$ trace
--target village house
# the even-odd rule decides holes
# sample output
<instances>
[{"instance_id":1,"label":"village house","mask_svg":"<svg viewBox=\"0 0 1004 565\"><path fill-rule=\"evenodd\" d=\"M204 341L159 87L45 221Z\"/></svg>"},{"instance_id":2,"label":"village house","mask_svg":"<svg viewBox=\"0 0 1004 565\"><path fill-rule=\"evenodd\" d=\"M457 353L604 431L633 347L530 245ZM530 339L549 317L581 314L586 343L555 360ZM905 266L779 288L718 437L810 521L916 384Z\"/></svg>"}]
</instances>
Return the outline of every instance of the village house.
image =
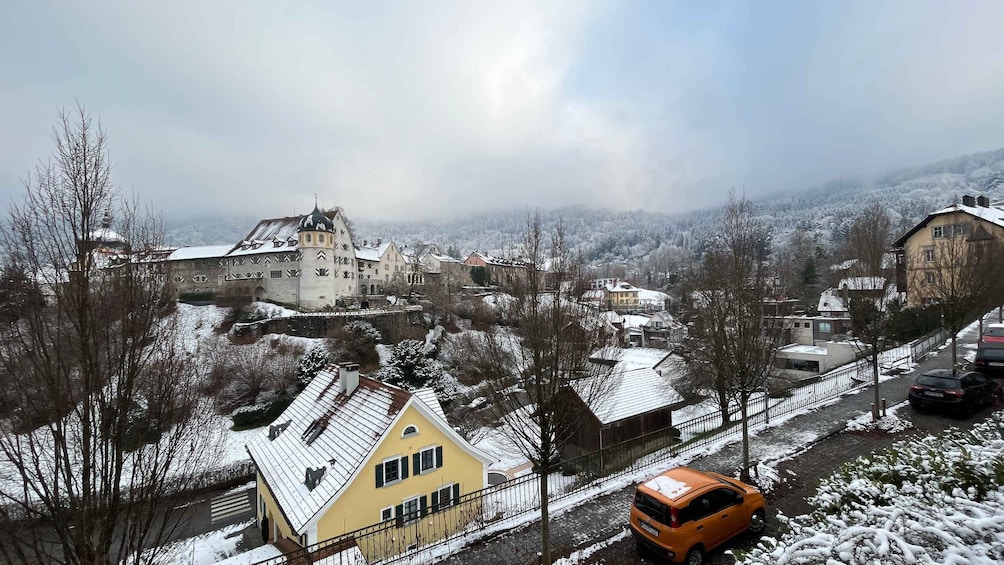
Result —
<instances>
[{"instance_id":1,"label":"village house","mask_svg":"<svg viewBox=\"0 0 1004 565\"><path fill-rule=\"evenodd\" d=\"M496 286L514 280L514 277L523 277L526 273L526 263L518 259L502 258L478 251L474 251L465 259L464 263L471 272L471 278L475 283L484 286Z\"/></svg>"},{"instance_id":2,"label":"village house","mask_svg":"<svg viewBox=\"0 0 1004 565\"><path fill-rule=\"evenodd\" d=\"M357 275L360 281L360 295L380 295L385 293L387 288L395 278L400 278L404 270L404 263L402 255L395 244L391 241L378 240L371 244L367 241L355 246L355 252L357 264Z\"/></svg>"},{"instance_id":3,"label":"village house","mask_svg":"<svg viewBox=\"0 0 1004 565\"><path fill-rule=\"evenodd\" d=\"M573 383L574 395L569 395L570 401L582 412L583 422L563 450L568 457L594 452L619 443L651 435L648 443L651 449L661 448L679 438L668 432L673 423L672 412L686 405L685 399L672 385L685 374L685 363L682 358L664 349L607 347L594 352L590 357L590 362L610 367L610 373L585 379L579 383ZM604 379L609 382L597 398L589 398L587 391L597 390L591 379ZM612 460L599 463L604 466L618 463Z\"/></svg>"},{"instance_id":4,"label":"village house","mask_svg":"<svg viewBox=\"0 0 1004 565\"><path fill-rule=\"evenodd\" d=\"M860 352L847 340L847 334L850 330L850 319L845 317L809 316L794 315L783 317L784 331L783 342L788 343L777 350L775 361L775 375L793 380L800 380L813 377L854 360Z\"/></svg>"},{"instance_id":5,"label":"village house","mask_svg":"<svg viewBox=\"0 0 1004 565\"><path fill-rule=\"evenodd\" d=\"M493 459L468 443L447 423L443 410L431 388L411 392L359 375L356 364L345 363L322 370L273 424L254 436L246 446L257 468L257 522L267 540L289 547L291 543L303 547L379 523L387 524L381 535L358 539L359 548L369 561L405 551L408 546L427 543L448 535L468 525L459 516L477 520L479 508L458 514L455 508L465 495L487 487L487 468ZM423 519L450 508L449 520Z\"/></svg>"},{"instance_id":6,"label":"village house","mask_svg":"<svg viewBox=\"0 0 1004 565\"><path fill-rule=\"evenodd\" d=\"M960 238L969 246L978 242L993 241L1004 242L1004 206L1000 203L992 204L986 196L964 196L961 202L933 212L893 243L893 248L896 255L896 283L900 291L906 293L907 306L923 305L935 299L927 289L933 286L938 275L936 268L939 263L938 252L952 240Z\"/></svg>"}]
</instances>

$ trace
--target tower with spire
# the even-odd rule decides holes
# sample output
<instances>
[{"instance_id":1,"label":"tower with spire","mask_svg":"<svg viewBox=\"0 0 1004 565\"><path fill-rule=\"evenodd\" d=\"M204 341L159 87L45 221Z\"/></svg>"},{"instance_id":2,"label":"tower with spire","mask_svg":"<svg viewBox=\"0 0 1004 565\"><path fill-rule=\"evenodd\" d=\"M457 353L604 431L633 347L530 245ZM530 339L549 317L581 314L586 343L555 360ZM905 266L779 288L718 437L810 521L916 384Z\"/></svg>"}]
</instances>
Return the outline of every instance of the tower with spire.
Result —
<instances>
[{"instance_id":1,"label":"tower with spire","mask_svg":"<svg viewBox=\"0 0 1004 565\"><path fill-rule=\"evenodd\" d=\"M323 212L317 207L315 195L315 206L312 212L300 219L297 232L299 250L301 255L299 263L300 267L299 289L300 307L308 309L318 309L335 305L337 298L355 295L357 286L354 249L349 231L341 211Z\"/></svg>"}]
</instances>

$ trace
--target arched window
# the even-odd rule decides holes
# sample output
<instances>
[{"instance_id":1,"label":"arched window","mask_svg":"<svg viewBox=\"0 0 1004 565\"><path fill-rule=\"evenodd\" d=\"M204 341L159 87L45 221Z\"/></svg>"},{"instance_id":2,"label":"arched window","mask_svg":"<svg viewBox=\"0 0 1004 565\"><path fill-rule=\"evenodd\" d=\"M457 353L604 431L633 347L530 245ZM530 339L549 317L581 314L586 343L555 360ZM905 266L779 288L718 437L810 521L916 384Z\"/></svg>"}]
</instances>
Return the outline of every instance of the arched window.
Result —
<instances>
[{"instance_id":1,"label":"arched window","mask_svg":"<svg viewBox=\"0 0 1004 565\"><path fill-rule=\"evenodd\" d=\"M305 237L305 241L308 243L310 243L312 238L311 234L306 234Z\"/></svg>"},{"instance_id":2,"label":"arched window","mask_svg":"<svg viewBox=\"0 0 1004 565\"><path fill-rule=\"evenodd\" d=\"M402 434L402 438L412 437L413 436L418 435L418 428L413 425L408 425L404 430Z\"/></svg>"}]
</instances>

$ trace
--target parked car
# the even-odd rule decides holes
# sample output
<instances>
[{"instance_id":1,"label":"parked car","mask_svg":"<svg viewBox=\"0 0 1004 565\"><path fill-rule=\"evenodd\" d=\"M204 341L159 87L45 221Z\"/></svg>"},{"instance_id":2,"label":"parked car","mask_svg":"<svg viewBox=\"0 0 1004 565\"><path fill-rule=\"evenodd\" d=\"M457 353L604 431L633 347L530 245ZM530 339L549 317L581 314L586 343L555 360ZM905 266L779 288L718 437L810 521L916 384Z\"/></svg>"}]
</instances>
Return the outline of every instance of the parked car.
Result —
<instances>
[{"instance_id":1,"label":"parked car","mask_svg":"<svg viewBox=\"0 0 1004 565\"><path fill-rule=\"evenodd\" d=\"M631 507L629 525L639 550L649 549L674 563L702 564L706 553L744 531L762 532L766 525L765 500L757 488L726 476L685 467L677 467L638 485Z\"/></svg>"},{"instance_id":2,"label":"parked car","mask_svg":"<svg viewBox=\"0 0 1004 565\"><path fill-rule=\"evenodd\" d=\"M998 323L988 325L979 340L977 352L973 365L975 369L988 374L1004 372L1004 324Z\"/></svg>"},{"instance_id":3,"label":"parked car","mask_svg":"<svg viewBox=\"0 0 1004 565\"><path fill-rule=\"evenodd\" d=\"M953 373L950 369L938 369L928 371L918 376L909 391L909 402L914 409L921 411L927 409L938 409L968 414L973 414L981 407L992 404L998 391L998 384L977 371L970 371Z\"/></svg>"}]
</instances>

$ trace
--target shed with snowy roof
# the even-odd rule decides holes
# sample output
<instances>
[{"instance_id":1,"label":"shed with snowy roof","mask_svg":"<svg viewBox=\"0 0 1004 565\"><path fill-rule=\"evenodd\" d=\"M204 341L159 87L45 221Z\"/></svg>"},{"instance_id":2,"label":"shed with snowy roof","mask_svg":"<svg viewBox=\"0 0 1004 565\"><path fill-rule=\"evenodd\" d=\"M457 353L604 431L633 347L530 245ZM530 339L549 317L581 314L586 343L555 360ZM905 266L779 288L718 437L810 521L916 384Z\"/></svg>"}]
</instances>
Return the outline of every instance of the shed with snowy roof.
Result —
<instances>
[{"instance_id":1,"label":"shed with snowy roof","mask_svg":"<svg viewBox=\"0 0 1004 565\"><path fill-rule=\"evenodd\" d=\"M323 369L277 420L250 440L246 447L257 467L257 522L267 540L288 539L304 547L370 526L384 534L357 539L360 549L370 561L449 535L467 524L461 517L477 519L477 511L459 512L464 496L487 487L487 466L494 460L464 440L448 423L432 389L410 392L358 374L358 365L347 363Z\"/></svg>"},{"instance_id":2,"label":"shed with snowy roof","mask_svg":"<svg viewBox=\"0 0 1004 565\"><path fill-rule=\"evenodd\" d=\"M626 441L648 438L642 442L653 450L669 444L677 437L671 430L673 420L672 412L686 405L684 397L676 390L674 383L684 376L685 363L681 356L669 354L667 350L646 350L657 354L632 356L617 361L612 372L608 375L591 377L572 384L569 402L583 412L582 424L563 450L566 458L597 451ZM606 379L610 381L599 397L589 398L588 392L598 388L590 379ZM615 348L606 348L591 356L593 362L605 362ZM644 348L627 348L623 352L636 352ZM605 460L604 465L613 463Z\"/></svg>"}]
</instances>

